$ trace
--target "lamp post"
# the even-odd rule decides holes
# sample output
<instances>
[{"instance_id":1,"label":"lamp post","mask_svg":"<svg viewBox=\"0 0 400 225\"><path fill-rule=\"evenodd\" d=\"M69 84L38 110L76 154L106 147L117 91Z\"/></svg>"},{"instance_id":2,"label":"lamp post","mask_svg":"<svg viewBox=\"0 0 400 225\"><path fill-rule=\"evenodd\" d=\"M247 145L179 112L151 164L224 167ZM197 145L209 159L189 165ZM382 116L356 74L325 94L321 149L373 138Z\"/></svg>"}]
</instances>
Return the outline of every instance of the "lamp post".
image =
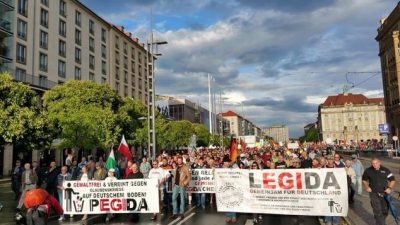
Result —
<instances>
[{"instance_id":1,"label":"lamp post","mask_svg":"<svg viewBox=\"0 0 400 225\"><path fill-rule=\"evenodd\" d=\"M165 41L153 41L153 32L151 32L150 43L147 43L147 50L149 54L147 58L148 64L147 72L148 78L148 121L148 149L150 157L154 160L156 155L156 140L155 119L155 83L154 66L155 56L160 56L161 54L157 52L154 52L154 47L158 47L160 45L169 44Z\"/></svg>"}]
</instances>

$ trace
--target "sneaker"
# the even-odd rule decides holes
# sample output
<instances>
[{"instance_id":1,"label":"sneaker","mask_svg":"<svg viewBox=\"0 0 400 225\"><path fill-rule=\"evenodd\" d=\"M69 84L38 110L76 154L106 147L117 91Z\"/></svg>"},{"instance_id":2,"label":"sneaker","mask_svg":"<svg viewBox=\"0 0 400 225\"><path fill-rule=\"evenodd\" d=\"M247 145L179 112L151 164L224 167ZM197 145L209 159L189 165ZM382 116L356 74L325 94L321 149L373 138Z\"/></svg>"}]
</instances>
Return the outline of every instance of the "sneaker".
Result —
<instances>
[{"instance_id":1,"label":"sneaker","mask_svg":"<svg viewBox=\"0 0 400 225\"><path fill-rule=\"evenodd\" d=\"M158 215L153 215L150 220L154 221L155 219L156 221L157 216Z\"/></svg>"},{"instance_id":2,"label":"sneaker","mask_svg":"<svg viewBox=\"0 0 400 225\"><path fill-rule=\"evenodd\" d=\"M180 217L182 219L184 219L184 214L181 214Z\"/></svg>"},{"instance_id":3,"label":"sneaker","mask_svg":"<svg viewBox=\"0 0 400 225\"><path fill-rule=\"evenodd\" d=\"M63 215L59 217L58 221L63 221L64 220L64 216Z\"/></svg>"},{"instance_id":4,"label":"sneaker","mask_svg":"<svg viewBox=\"0 0 400 225\"><path fill-rule=\"evenodd\" d=\"M236 217L233 217L232 220L233 223L236 223L237 221Z\"/></svg>"},{"instance_id":5,"label":"sneaker","mask_svg":"<svg viewBox=\"0 0 400 225\"><path fill-rule=\"evenodd\" d=\"M258 222L257 218L253 218L253 225L259 224L258 223Z\"/></svg>"},{"instance_id":6,"label":"sneaker","mask_svg":"<svg viewBox=\"0 0 400 225\"><path fill-rule=\"evenodd\" d=\"M110 219L107 215L105 222L108 223Z\"/></svg>"}]
</instances>

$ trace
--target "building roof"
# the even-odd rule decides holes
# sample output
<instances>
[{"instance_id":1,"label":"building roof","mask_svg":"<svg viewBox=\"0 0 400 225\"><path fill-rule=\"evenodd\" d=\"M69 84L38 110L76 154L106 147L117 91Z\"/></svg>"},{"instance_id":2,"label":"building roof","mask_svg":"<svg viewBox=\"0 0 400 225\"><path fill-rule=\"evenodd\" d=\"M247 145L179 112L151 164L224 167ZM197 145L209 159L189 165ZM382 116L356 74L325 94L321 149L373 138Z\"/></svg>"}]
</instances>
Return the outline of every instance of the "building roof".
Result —
<instances>
[{"instance_id":1,"label":"building roof","mask_svg":"<svg viewBox=\"0 0 400 225\"><path fill-rule=\"evenodd\" d=\"M368 98L365 96L361 94L353 94L349 93L347 94L341 94L334 96L329 96L322 105L323 106L338 106L348 104L383 104L384 100L384 98Z\"/></svg>"},{"instance_id":2,"label":"building roof","mask_svg":"<svg viewBox=\"0 0 400 225\"><path fill-rule=\"evenodd\" d=\"M223 117L236 116L240 117L241 116L236 113L232 111L228 111L226 112L221 113L221 114Z\"/></svg>"}]
</instances>

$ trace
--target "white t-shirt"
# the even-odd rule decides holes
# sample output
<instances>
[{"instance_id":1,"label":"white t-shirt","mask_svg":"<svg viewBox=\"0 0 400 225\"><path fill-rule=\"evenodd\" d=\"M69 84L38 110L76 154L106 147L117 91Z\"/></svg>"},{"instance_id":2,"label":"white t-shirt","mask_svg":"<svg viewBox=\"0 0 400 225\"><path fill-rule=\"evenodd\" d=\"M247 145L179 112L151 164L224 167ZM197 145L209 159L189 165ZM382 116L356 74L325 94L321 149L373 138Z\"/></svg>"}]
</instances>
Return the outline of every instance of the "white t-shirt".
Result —
<instances>
[{"instance_id":1,"label":"white t-shirt","mask_svg":"<svg viewBox=\"0 0 400 225\"><path fill-rule=\"evenodd\" d=\"M165 170L161 168L153 168L149 171L149 175L148 178L154 178L158 180L158 186L161 191L164 187L164 184L168 174L167 174Z\"/></svg>"},{"instance_id":2,"label":"white t-shirt","mask_svg":"<svg viewBox=\"0 0 400 225\"><path fill-rule=\"evenodd\" d=\"M115 177L106 177L105 180L107 182L111 181L115 181L118 179Z\"/></svg>"}]
</instances>

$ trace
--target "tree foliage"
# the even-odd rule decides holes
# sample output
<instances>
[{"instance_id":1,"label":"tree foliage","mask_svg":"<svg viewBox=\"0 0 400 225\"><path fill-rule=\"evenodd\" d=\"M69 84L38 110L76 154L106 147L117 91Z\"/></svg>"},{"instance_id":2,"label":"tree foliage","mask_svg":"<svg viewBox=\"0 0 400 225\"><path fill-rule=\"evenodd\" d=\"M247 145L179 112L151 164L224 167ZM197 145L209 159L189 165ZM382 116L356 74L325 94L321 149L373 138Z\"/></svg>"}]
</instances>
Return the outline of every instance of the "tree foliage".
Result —
<instances>
[{"instance_id":1,"label":"tree foliage","mask_svg":"<svg viewBox=\"0 0 400 225\"><path fill-rule=\"evenodd\" d=\"M186 147L190 144L190 140L194 132L191 122L190 122L186 120L183 120L179 121L172 121L167 123L165 129L164 129L166 142L167 143L165 144L171 148Z\"/></svg>"},{"instance_id":2,"label":"tree foliage","mask_svg":"<svg viewBox=\"0 0 400 225\"><path fill-rule=\"evenodd\" d=\"M197 146L200 147L208 147L210 144L211 136L208 129L203 125L205 124L194 123L192 126L197 139Z\"/></svg>"},{"instance_id":3,"label":"tree foliage","mask_svg":"<svg viewBox=\"0 0 400 225\"><path fill-rule=\"evenodd\" d=\"M26 85L22 83L14 82L9 74L5 73L0 73L0 136L1 142L6 142L10 143L19 142L29 143L26 146L31 149L37 149L49 144L51 141L51 128L48 123L46 114L40 111L37 94Z\"/></svg>"},{"instance_id":4,"label":"tree foliage","mask_svg":"<svg viewBox=\"0 0 400 225\"><path fill-rule=\"evenodd\" d=\"M318 141L318 132L319 132L317 128L313 128L309 129L305 135L299 138L301 142L313 142Z\"/></svg>"},{"instance_id":5,"label":"tree foliage","mask_svg":"<svg viewBox=\"0 0 400 225\"><path fill-rule=\"evenodd\" d=\"M58 129L59 135L62 140L62 145L70 147L76 147L82 149L91 149L97 147L105 148L117 143L117 138L120 134L121 128L118 124L118 118L117 113L118 109L122 103L121 99L109 86L97 84L91 81L70 81L65 84L54 88L46 92L43 98L43 105L48 114L50 120Z\"/></svg>"}]
</instances>

